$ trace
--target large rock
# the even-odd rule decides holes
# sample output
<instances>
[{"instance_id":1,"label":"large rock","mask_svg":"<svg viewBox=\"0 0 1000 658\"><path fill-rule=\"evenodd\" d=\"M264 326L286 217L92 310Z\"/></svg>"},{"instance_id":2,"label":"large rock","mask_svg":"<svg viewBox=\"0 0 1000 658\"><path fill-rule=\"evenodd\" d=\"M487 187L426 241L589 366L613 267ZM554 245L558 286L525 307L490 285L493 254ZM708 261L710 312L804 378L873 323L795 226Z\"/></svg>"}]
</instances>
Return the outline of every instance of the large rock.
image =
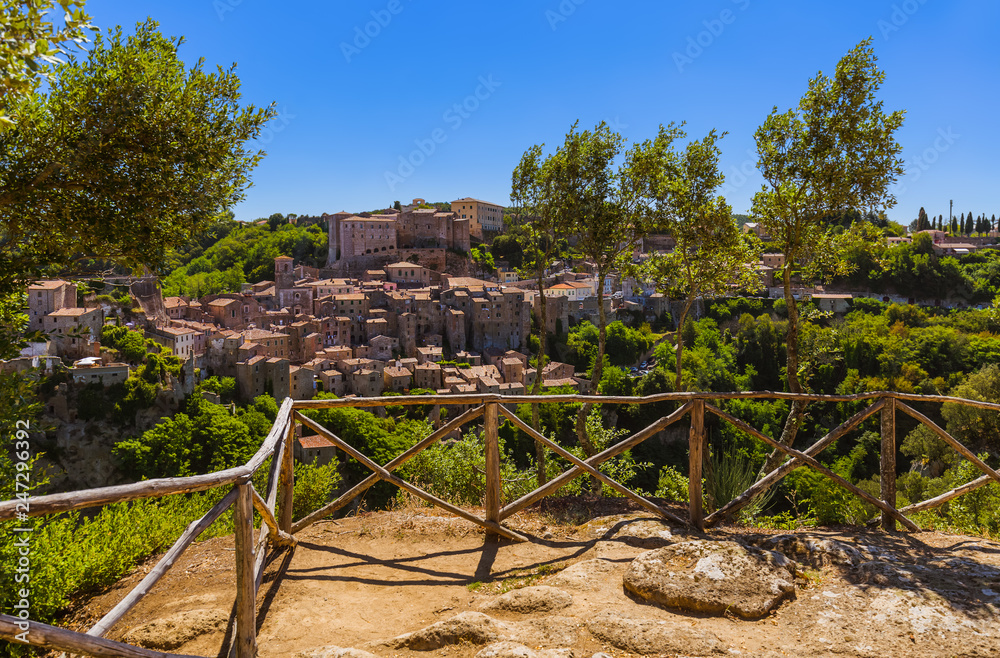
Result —
<instances>
[{"instance_id":1,"label":"large rock","mask_svg":"<svg viewBox=\"0 0 1000 658\"><path fill-rule=\"evenodd\" d=\"M395 648L405 648L416 651L434 650L449 645L465 642L473 644L487 644L501 639L502 626L499 622L485 614L477 612L464 612L420 630L400 636L389 642L389 646Z\"/></svg>"},{"instance_id":2,"label":"large rock","mask_svg":"<svg viewBox=\"0 0 1000 658\"><path fill-rule=\"evenodd\" d=\"M572 604L574 598L568 593L555 587L545 586L532 586L513 590L485 603L482 607L482 610L514 612L524 614L530 614L548 612L564 609Z\"/></svg>"},{"instance_id":3,"label":"large rock","mask_svg":"<svg viewBox=\"0 0 1000 658\"><path fill-rule=\"evenodd\" d=\"M723 653L728 649L714 633L691 626L689 620L682 620L682 624L674 624L659 620L623 618L614 613L606 612L598 615L586 625L588 629L597 639L618 649L636 654L651 655L661 654L708 655L714 653Z\"/></svg>"},{"instance_id":4,"label":"large rock","mask_svg":"<svg viewBox=\"0 0 1000 658\"><path fill-rule=\"evenodd\" d=\"M550 617L531 619L521 622L501 622L487 615L477 612L465 612L419 630L377 644L384 647L417 651L427 651L462 643L481 645L502 641L508 641L538 647L563 647L575 644L578 638L578 622L572 618Z\"/></svg>"},{"instance_id":5,"label":"large rock","mask_svg":"<svg viewBox=\"0 0 1000 658\"><path fill-rule=\"evenodd\" d=\"M608 579L609 575L620 568L610 560L595 559L576 563L568 567L557 574L549 581L552 585L585 591L591 591L603 588Z\"/></svg>"},{"instance_id":6,"label":"large rock","mask_svg":"<svg viewBox=\"0 0 1000 658\"><path fill-rule=\"evenodd\" d=\"M742 545L735 542L696 540L646 552L635 559L626 571L623 581L626 589L644 599L662 605L689 611L719 615L730 613L746 619L760 618L794 593L794 563L782 554Z\"/></svg>"},{"instance_id":7,"label":"large rock","mask_svg":"<svg viewBox=\"0 0 1000 658\"><path fill-rule=\"evenodd\" d=\"M833 565L850 566L857 566L863 558L860 552L855 548L841 541L801 534L785 534L766 538L758 544L763 548L781 553L797 562L817 568Z\"/></svg>"},{"instance_id":8,"label":"large rock","mask_svg":"<svg viewBox=\"0 0 1000 658\"><path fill-rule=\"evenodd\" d=\"M361 650L353 648L343 648L335 646L328 646L297 653L295 658L378 658L374 654Z\"/></svg>"},{"instance_id":9,"label":"large rock","mask_svg":"<svg viewBox=\"0 0 1000 658\"><path fill-rule=\"evenodd\" d=\"M159 650L173 650L202 635L224 630L230 615L218 610L193 610L178 613L152 621L129 630L122 638L125 642L147 648Z\"/></svg>"},{"instance_id":10,"label":"large rock","mask_svg":"<svg viewBox=\"0 0 1000 658\"><path fill-rule=\"evenodd\" d=\"M526 646L515 642L504 641L490 644L483 648L476 654L474 658L573 658L574 652L569 648L533 650Z\"/></svg>"}]
</instances>

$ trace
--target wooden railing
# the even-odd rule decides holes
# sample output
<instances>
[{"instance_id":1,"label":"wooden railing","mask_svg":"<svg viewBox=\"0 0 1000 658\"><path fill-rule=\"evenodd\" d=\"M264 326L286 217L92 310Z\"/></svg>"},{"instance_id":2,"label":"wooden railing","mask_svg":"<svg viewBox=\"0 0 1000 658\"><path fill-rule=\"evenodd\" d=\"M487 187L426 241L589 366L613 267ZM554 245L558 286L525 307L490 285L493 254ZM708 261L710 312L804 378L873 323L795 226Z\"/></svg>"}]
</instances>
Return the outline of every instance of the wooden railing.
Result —
<instances>
[{"instance_id":1,"label":"wooden railing","mask_svg":"<svg viewBox=\"0 0 1000 658\"><path fill-rule=\"evenodd\" d=\"M882 528L895 531L897 522L913 532L920 529L906 514L933 508L995 480L1000 484L1000 476L966 447L906 402L952 403L1000 412L1000 404L955 398L884 392L834 396L769 392L659 394L642 398L580 395L510 396L483 394L283 401L276 420L260 449L246 465L205 475L151 480L132 484L0 502L0 522L23 514L38 516L104 505L109 503L232 487L207 514L190 524L176 542L133 590L85 634L30 621L30 645L86 655L146 658L181 655L162 653L103 638L165 575L191 543L230 507L234 507L236 576L235 626L229 656L247 658L256 655L256 600L262 580L268 543L275 551L296 545L296 533L338 510L379 481L386 481L484 528L488 536L526 542L529 538L502 524L504 520L549 495L576 477L588 474L666 520L703 530L734 514L801 465L816 470L880 510ZM679 403L678 409L594 456L582 460L529 426L511 411L517 403L559 404L577 402L608 404ZM326 428L301 413L308 410L339 408L370 408L392 405L474 406L384 465L377 464ZM689 506L686 520L602 473L598 466L689 415ZM441 499L394 475L393 471L436 442L482 416L486 486L483 517ZM932 499L896 510L896 411L901 411L923 424L985 474L981 477ZM707 516L703 512L702 467L707 447L706 412L786 454L788 459L730 502ZM867 406L803 451L787 447L711 403L725 399L796 399L809 403L869 403ZM293 450L296 422L304 425L371 470L372 474L332 502L293 523ZM572 464L572 468L521 498L501 507L501 466L498 433L501 417ZM881 415L881 497L867 493L822 465L816 458L822 451L877 413ZM25 620L0 614L0 637L14 642ZM250 478L272 457L264 495L256 491ZM254 537L254 510L262 519L256 541Z\"/></svg>"}]
</instances>

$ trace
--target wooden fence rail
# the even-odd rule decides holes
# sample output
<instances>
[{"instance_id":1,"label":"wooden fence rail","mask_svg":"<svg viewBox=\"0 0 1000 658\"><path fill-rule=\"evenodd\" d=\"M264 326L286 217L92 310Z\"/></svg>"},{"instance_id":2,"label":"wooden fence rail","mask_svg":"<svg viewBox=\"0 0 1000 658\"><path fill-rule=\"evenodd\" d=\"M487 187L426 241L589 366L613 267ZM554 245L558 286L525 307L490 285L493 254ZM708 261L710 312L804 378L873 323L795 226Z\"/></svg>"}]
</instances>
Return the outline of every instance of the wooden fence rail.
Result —
<instances>
[{"instance_id":1,"label":"wooden fence rail","mask_svg":"<svg viewBox=\"0 0 1000 658\"><path fill-rule=\"evenodd\" d=\"M204 475L151 480L132 484L0 502L0 521L58 513L119 502L228 487L228 493L200 519L193 521L141 582L85 634L0 614L0 637L15 643L27 623L29 645L93 656L177 656L103 639L173 566L190 544L228 509L234 509L236 577L236 600L230 657L247 658L256 655L256 606L268 550L294 549L297 533L340 509L379 481L387 482L484 528L486 535L527 542L529 538L504 525L504 521L578 477L589 475L666 520L703 530L731 517L798 467L812 468L878 509L883 529L894 531L898 522L912 532L920 529L906 514L931 509L991 482L1000 483L1000 474L930 419L907 403L952 403L1000 413L1000 404L948 397L879 392L850 395L795 394L780 392L732 392L724 393L669 393L643 397L560 395L547 396L479 394L388 397L297 401L285 399L266 439L246 465ZM581 460L512 413L515 405L535 403L556 404L576 402L604 404L640 404L672 403L679 406L674 411L596 455ZM317 409L381 407L389 405L473 406L382 466L303 413ZM659 433L688 415L689 419L689 502L686 520L602 473L599 465ZM482 518L429 493L392 473L417 455L482 416L486 482ZM929 500L896 509L897 410L926 426L985 475ZM730 502L706 516L703 509L702 467L708 452L706 413L785 454L787 459ZM297 424L325 437L344 453L373 472L334 501L294 522L294 444ZM869 403L861 410L803 451L782 444L719 407L719 402L734 399L790 400L803 406L812 403ZM503 506L498 429L503 419L571 464L569 469L535 490ZM821 464L816 456L878 412L881 436L879 497L867 493ZM250 479L270 461L266 488L259 494ZM254 540L254 513L260 518L258 537Z\"/></svg>"}]
</instances>

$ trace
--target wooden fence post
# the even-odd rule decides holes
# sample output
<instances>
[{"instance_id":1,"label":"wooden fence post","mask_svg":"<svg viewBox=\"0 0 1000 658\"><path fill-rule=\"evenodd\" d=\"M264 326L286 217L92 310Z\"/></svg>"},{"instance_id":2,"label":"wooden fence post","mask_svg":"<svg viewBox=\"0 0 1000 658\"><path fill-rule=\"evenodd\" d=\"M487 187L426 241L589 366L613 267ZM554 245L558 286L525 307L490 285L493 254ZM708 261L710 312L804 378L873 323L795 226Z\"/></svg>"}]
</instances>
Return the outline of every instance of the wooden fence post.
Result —
<instances>
[{"instance_id":1,"label":"wooden fence post","mask_svg":"<svg viewBox=\"0 0 1000 658\"><path fill-rule=\"evenodd\" d=\"M500 494L501 490L500 473L500 462L498 432L498 404L494 402L486 402L484 407L485 453L485 475L486 481L485 504L485 519L490 522L499 523L500 519ZM487 538L499 539L499 535L488 533Z\"/></svg>"},{"instance_id":2,"label":"wooden fence post","mask_svg":"<svg viewBox=\"0 0 1000 658\"><path fill-rule=\"evenodd\" d=\"M894 508L896 507L896 463L895 398L889 397L881 412L881 458L880 465L881 497L883 501ZM895 519L884 510L881 514L881 524L883 529L887 531L894 531L898 528Z\"/></svg>"},{"instance_id":3,"label":"wooden fence post","mask_svg":"<svg viewBox=\"0 0 1000 658\"><path fill-rule=\"evenodd\" d=\"M238 494L235 503L235 548L236 570L236 627L233 640L236 648L236 658L255 658L257 654L256 637L256 608L254 563L253 508L251 484L237 484Z\"/></svg>"},{"instance_id":4,"label":"wooden fence post","mask_svg":"<svg viewBox=\"0 0 1000 658\"><path fill-rule=\"evenodd\" d=\"M280 529L284 532L291 534L292 522L294 479L294 460L295 426L294 413L290 412L289 424L285 439L286 443L280 470L280 494L281 503L280 516L278 520Z\"/></svg>"},{"instance_id":5,"label":"wooden fence post","mask_svg":"<svg viewBox=\"0 0 1000 658\"><path fill-rule=\"evenodd\" d=\"M693 406L691 410L691 421L689 437L689 507L691 524L700 531L704 531L703 497L702 484L703 461L705 444L704 422L705 404L703 399L693 400Z\"/></svg>"}]
</instances>

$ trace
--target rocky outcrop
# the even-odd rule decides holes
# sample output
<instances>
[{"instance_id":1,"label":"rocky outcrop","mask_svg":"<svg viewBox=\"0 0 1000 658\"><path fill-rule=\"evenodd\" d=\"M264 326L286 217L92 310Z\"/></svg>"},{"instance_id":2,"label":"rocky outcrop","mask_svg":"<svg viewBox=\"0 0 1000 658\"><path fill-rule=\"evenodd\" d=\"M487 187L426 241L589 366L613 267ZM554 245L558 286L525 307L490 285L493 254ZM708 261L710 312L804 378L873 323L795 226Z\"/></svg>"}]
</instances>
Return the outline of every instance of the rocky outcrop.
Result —
<instances>
[{"instance_id":1,"label":"rocky outcrop","mask_svg":"<svg viewBox=\"0 0 1000 658\"><path fill-rule=\"evenodd\" d=\"M718 615L733 614L746 619L760 618L794 593L795 564L782 554L742 545L735 542L695 540L647 552L635 559L626 571L623 581L626 589L645 600L665 606L695 612Z\"/></svg>"},{"instance_id":2,"label":"rocky outcrop","mask_svg":"<svg viewBox=\"0 0 1000 658\"><path fill-rule=\"evenodd\" d=\"M862 555L856 548L840 541L800 534L786 534L766 538L756 545L767 550L779 552L801 564L805 564L814 568L820 568L832 565L845 566L857 566L863 559Z\"/></svg>"},{"instance_id":3,"label":"rocky outcrop","mask_svg":"<svg viewBox=\"0 0 1000 658\"><path fill-rule=\"evenodd\" d=\"M550 580L550 585L585 591L591 591L603 588L609 576L620 569L616 564L608 560L597 559L579 562L568 567L559 573Z\"/></svg>"},{"instance_id":4,"label":"rocky outcrop","mask_svg":"<svg viewBox=\"0 0 1000 658\"><path fill-rule=\"evenodd\" d=\"M526 646L515 642L498 642L486 646L476 654L474 658L574 658L574 650L567 648L533 650Z\"/></svg>"},{"instance_id":5,"label":"rocky outcrop","mask_svg":"<svg viewBox=\"0 0 1000 658\"><path fill-rule=\"evenodd\" d=\"M714 653L724 653L726 649L725 645L714 633L691 626L688 620L682 620L681 625L659 620L626 618L611 612L605 612L597 616L587 624L587 628L595 638L618 649L632 653L645 655L662 654L708 655Z\"/></svg>"},{"instance_id":6,"label":"rocky outcrop","mask_svg":"<svg viewBox=\"0 0 1000 658\"><path fill-rule=\"evenodd\" d=\"M193 610L181 612L155 620L129 630L122 638L125 642L151 649L170 651L200 636L224 629L229 619L228 614L218 610Z\"/></svg>"},{"instance_id":7,"label":"rocky outcrop","mask_svg":"<svg viewBox=\"0 0 1000 658\"><path fill-rule=\"evenodd\" d=\"M575 644L577 637L577 621L568 618L552 617L528 620L523 622L501 622L485 614L477 612L464 612L446 620L435 623L423 629L382 642L378 646L416 651L429 651L452 645L464 643L483 645L501 641L513 642L534 646L560 647Z\"/></svg>"},{"instance_id":8,"label":"rocky outcrop","mask_svg":"<svg viewBox=\"0 0 1000 658\"><path fill-rule=\"evenodd\" d=\"M295 658L378 658L374 654L361 650L353 648L342 648L334 646L329 646L297 653Z\"/></svg>"},{"instance_id":9,"label":"rocky outcrop","mask_svg":"<svg viewBox=\"0 0 1000 658\"><path fill-rule=\"evenodd\" d=\"M569 593L551 586L534 586L516 589L506 593L482 605L481 609L489 611L503 611L524 614L531 614L551 612L563 609L572 605L573 599Z\"/></svg>"}]
</instances>

